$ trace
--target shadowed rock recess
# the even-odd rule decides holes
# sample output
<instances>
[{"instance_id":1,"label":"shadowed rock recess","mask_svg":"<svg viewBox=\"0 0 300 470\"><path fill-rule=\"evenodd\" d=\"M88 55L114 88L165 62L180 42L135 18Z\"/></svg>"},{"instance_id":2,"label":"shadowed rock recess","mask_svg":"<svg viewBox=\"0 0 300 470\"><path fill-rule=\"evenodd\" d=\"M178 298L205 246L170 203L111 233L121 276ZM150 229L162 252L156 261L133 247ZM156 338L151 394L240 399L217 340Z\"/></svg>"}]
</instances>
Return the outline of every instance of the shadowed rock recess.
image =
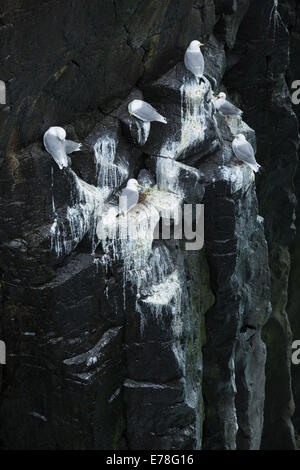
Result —
<instances>
[{"instance_id":1,"label":"shadowed rock recess","mask_svg":"<svg viewBox=\"0 0 300 470\"><path fill-rule=\"evenodd\" d=\"M298 368L291 379L291 327L300 340L298 272L300 246L296 236L297 166L299 108L293 111L289 93L290 83L299 78L299 7L295 1L253 0L91 0L84 3L79 0L4 0L0 17L0 79L6 82L7 104L0 107L0 165L1 227L0 338L6 342L7 364L0 369L0 449L294 449L296 440L292 417L296 398L295 429L300 433L300 393ZM171 230L177 226L183 204L204 204L205 243L202 250L186 250L186 240L165 240L154 235L168 229L168 218L172 219ZM68 138L82 142L82 150L71 155L72 167L61 171L41 144L44 131L55 125L65 127ZM116 224L118 194L130 176L138 179L145 189L139 205L130 212L128 224L137 231L125 240L112 232ZM231 149L231 132L243 132L257 150L257 160L265 169L257 178L246 165L237 165ZM184 51L192 39L204 41L205 78L199 85L182 64ZM168 121L167 125L152 122L151 128L128 116L127 105L134 98L148 100ZM218 91L226 91L232 101L244 111L243 119L232 120L229 126L215 111L212 98Z\"/></svg>"}]
</instances>

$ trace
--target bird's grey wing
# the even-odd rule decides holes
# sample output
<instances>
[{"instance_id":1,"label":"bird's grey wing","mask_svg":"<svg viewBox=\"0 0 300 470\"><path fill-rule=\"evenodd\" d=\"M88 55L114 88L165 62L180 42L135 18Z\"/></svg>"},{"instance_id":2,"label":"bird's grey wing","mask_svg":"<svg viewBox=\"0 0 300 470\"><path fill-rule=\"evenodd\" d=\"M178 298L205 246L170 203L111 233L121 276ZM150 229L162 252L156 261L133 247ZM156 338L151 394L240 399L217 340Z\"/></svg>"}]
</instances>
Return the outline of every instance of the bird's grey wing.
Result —
<instances>
[{"instance_id":1,"label":"bird's grey wing","mask_svg":"<svg viewBox=\"0 0 300 470\"><path fill-rule=\"evenodd\" d=\"M144 121L149 121L149 122L161 119L162 117L152 106L147 103L144 102L138 110L133 113L135 116Z\"/></svg>"},{"instance_id":2,"label":"bird's grey wing","mask_svg":"<svg viewBox=\"0 0 300 470\"><path fill-rule=\"evenodd\" d=\"M134 191L130 189L126 188L125 187L122 191L121 196L119 202L119 207L120 211L127 212L138 203L139 195L138 191Z\"/></svg>"},{"instance_id":3,"label":"bird's grey wing","mask_svg":"<svg viewBox=\"0 0 300 470\"><path fill-rule=\"evenodd\" d=\"M79 143L69 140L65 140L65 150L67 154L69 154L76 151L79 151L81 147L81 143Z\"/></svg>"},{"instance_id":4,"label":"bird's grey wing","mask_svg":"<svg viewBox=\"0 0 300 470\"><path fill-rule=\"evenodd\" d=\"M60 142L54 137L50 135L45 135L43 141L44 141L44 145L47 151L53 158L59 167L61 169L65 167L68 167L68 158L65 152L63 144Z\"/></svg>"},{"instance_id":5,"label":"bird's grey wing","mask_svg":"<svg viewBox=\"0 0 300 470\"><path fill-rule=\"evenodd\" d=\"M253 164L257 164L253 148L249 142L244 142L244 143L236 145L235 146L235 152L237 157L241 160L246 163Z\"/></svg>"},{"instance_id":6,"label":"bird's grey wing","mask_svg":"<svg viewBox=\"0 0 300 470\"><path fill-rule=\"evenodd\" d=\"M69 166L68 156L67 155L63 148L58 148L55 153L51 154L61 170L63 168Z\"/></svg>"},{"instance_id":7,"label":"bird's grey wing","mask_svg":"<svg viewBox=\"0 0 300 470\"><path fill-rule=\"evenodd\" d=\"M241 115L242 113L242 111L231 103L226 100L219 108L219 110L223 115L228 116L234 116Z\"/></svg>"},{"instance_id":8,"label":"bird's grey wing","mask_svg":"<svg viewBox=\"0 0 300 470\"><path fill-rule=\"evenodd\" d=\"M186 51L184 58L184 63L187 69L192 72L195 76L202 76L204 71L204 59L202 54L201 51L197 52L194 52Z\"/></svg>"}]
</instances>

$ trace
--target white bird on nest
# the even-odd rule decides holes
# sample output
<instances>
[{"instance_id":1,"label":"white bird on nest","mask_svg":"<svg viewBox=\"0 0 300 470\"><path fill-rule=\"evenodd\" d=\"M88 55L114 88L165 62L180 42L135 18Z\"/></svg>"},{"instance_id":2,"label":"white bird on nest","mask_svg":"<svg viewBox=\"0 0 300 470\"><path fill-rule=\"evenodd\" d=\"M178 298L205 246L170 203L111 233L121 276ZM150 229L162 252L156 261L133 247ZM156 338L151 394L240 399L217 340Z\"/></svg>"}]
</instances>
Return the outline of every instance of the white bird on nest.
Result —
<instances>
[{"instance_id":1,"label":"white bird on nest","mask_svg":"<svg viewBox=\"0 0 300 470\"><path fill-rule=\"evenodd\" d=\"M119 212L117 216L124 215L128 213L133 207L135 207L138 202L139 198L139 192L138 188L142 187L138 182L136 179L129 179L126 186L122 191L119 200Z\"/></svg>"},{"instance_id":2,"label":"white bird on nest","mask_svg":"<svg viewBox=\"0 0 300 470\"><path fill-rule=\"evenodd\" d=\"M224 116L226 117L235 116L242 116L243 112L242 110L241 110L231 103L226 99L227 97L225 93L221 92L215 99L215 106L218 112Z\"/></svg>"}]
</instances>

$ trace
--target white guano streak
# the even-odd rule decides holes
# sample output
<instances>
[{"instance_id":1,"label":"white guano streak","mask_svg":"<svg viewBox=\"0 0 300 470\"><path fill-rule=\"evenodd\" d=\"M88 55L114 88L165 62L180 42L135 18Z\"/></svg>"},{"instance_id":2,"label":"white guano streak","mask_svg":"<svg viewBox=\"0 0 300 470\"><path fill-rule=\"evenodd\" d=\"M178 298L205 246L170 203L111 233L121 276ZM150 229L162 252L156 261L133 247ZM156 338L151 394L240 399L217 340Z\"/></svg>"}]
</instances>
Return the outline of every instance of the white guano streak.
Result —
<instances>
[{"instance_id":1,"label":"white guano streak","mask_svg":"<svg viewBox=\"0 0 300 470\"><path fill-rule=\"evenodd\" d=\"M180 89L181 99L181 126L180 141L175 141L167 140L159 154L166 158L158 158L156 164L156 171L157 183L160 190L181 193L178 181L179 169L176 163L171 160L176 160L180 155L184 154L187 149L195 146L202 142L205 138L206 125L207 119L204 100L205 101L206 83L202 81L200 86L195 79L185 79Z\"/></svg>"},{"instance_id":2,"label":"white guano streak","mask_svg":"<svg viewBox=\"0 0 300 470\"><path fill-rule=\"evenodd\" d=\"M108 199L115 189L118 188L127 177L127 171L125 167L119 163L118 166L115 162L117 143L114 139L108 136L101 136L96 142L94 146L94 150L96 163L97 185L98 188L102 189L104 198Z\"/></svg>"},{"instance_id":3,"label":"white guano streak","mask_svg":"<svg viewBox=\"0 0 300 470\"><path fill-rule=\"evenodd\" d=\"M56 213L53 223L50 230L51 244L51 249L54 249L58 257L68 254L73 250L88 232L92 240L92 253L95 247L95 229L103 208L104 202L104 196L102 192L93 186L88 184L82 180L69 168L70 177L73 179L72 200L72 206L68 206L66 210L66 214L64 218L59 219ZM55 206L53 201L53 208Z\"/></svg>"},{"instance_id":4,"label":"white guano streak","mask_svg":"<svg viewBox=\"0 0 300 470\"><path fill-rule=\"evenodd\" d=\"M135 118L134 122L130 121L129 124L130 131L132 135L133 139L135 135L135 131L134 127L136 126L137 136L137 144L142 146L147 142L149 135L151 126L151 122L144 122L140 120L137 118Z\"/></svg>"}]
</instances>

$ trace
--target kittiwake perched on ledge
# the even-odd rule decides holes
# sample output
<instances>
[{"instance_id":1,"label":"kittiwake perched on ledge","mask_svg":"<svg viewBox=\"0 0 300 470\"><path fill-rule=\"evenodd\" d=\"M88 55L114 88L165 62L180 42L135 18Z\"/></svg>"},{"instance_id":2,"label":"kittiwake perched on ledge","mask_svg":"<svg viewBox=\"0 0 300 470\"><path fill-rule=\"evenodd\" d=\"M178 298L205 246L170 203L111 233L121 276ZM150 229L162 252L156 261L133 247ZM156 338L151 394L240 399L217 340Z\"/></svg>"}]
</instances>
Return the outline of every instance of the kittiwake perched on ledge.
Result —
<instances>
[{"instance_id":1,"label":"kittiwake perched on ledge","mask_svg":"<svg viewBox=\"0 0 300 470\"><path fill-rule=\"evenodd\" d=\"M123 189L119 199L119 212L118 216L122 214L124 215L138 203L139 197L139 193L138 188L143 186L139 185L139 184L137 180L133 179L129 179L126 188Z\"/></svg>"},{"instance_id":2,"label":"kittiwake perched on ledge","mask_svg":"<svg viewBox=\"0 0 300 470\"><path fill-rule=\"evenodd\" d=\"M235 138L232 143L232 147L235 155L236 155L237 159L248 165L254 172L258 172L261 166L256 162L253 146L248 142L243 134L239 134L235 136Z\"/></svg>"},{"instance_id":3,"label":"kittiwake perched on ledge","mask_svg":"<svg viewBox=\"0 0 300 470\"><path fill-rule=\"evenodd\" d=\"M226 99L227 97L225 93L221 92L215 99L215 107L219 113L226 117L229 116L241 116L244 112L238 108L231 103Z\"/></svg>"},{"instance_id":4,"label":"kittiwake perched on ledge","mask_svg":"<svg viewBox=\"0 0 300 470\"><path fill-rule=\"evenodd\" d=\"M167 122L166 118L159 114L151 105L146 102L142 100L134 99L136 100L131 101L128 106L128 111L130 115L134 115L137 118L144 122L151 122L156 121L161 122L166 124Z\"/></svg>"},{"instance_id":5,"label":"kittiwake perched on ledge","mask_svg":"<svg viewBox=\"0 0 300 470\"><path fill-rule=\"evenodd\" d=\"M80 150L82 144L70 140L66 140L66 131L60 127L55 126L49 128L45 133L43 139L44 145L47 151L53 158L61 170L69 166L68 159L68 154Z\"/></svg>"},{"instance_id":6,"label":"kittiwake perched on ledge","mask_svg":"<svg viewBox=\"0 0 300 470\"><path fill-rule=\"evenodd\" d=\"M198 79L203 78L204 68L204 58L200 49L203 44L196 40L193 40L190 44L185 53L184 60L185 67Z\"/></svg>"}]
</instances>

